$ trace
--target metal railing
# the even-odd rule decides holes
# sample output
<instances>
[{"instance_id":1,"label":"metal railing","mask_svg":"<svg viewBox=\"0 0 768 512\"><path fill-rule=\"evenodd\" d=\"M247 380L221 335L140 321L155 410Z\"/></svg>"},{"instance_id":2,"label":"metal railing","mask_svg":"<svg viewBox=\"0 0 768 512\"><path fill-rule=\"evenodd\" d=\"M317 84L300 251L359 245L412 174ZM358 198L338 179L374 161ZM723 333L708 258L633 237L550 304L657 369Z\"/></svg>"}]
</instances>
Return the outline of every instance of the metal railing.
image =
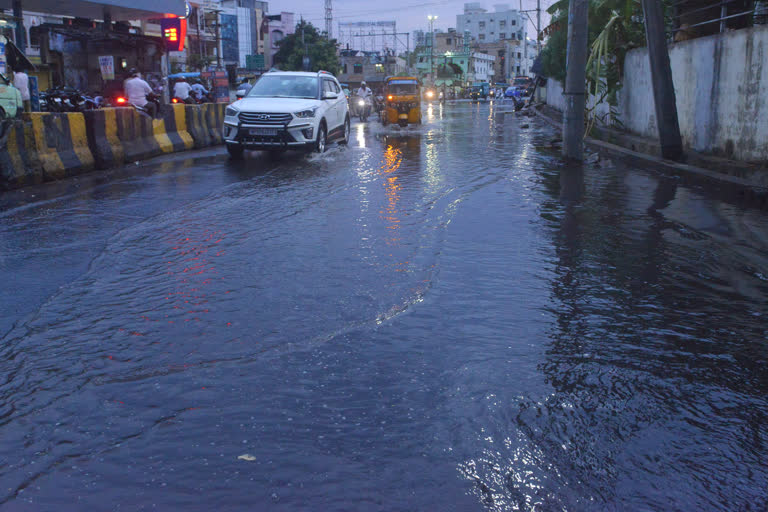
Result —
<instances>
[{"instance_id":1,"label":"metal railing","mask_svg":"<svg viewBox=\"0 0 768 512\"><path fill-rule=\"evenodd\" d=\"M727 20L744 17L748 17L753 19L755 23L766 23L760 16L767 17L768 13L762 14L758 12L759 7L765 5L768 10L767 4L758 0L747 2L748 8L744 7L745 2L742 0L722 0L703 6L696 6L690 9L686 9L685 5L691 5L696 0L680 0L670 5L674 10L673 18L675 27L670 32L675 33L682 31L687 31L694 28L719 23L719 32L725 32L727 28ZM713 11L719 7L719 16L715 15L708 19L691 24L685 23L680 23L681 19L700 13L705 13L708 11ZM741 12L731 13L729 7L738 7L743 9Z\"/></svg>"}]
</instances>

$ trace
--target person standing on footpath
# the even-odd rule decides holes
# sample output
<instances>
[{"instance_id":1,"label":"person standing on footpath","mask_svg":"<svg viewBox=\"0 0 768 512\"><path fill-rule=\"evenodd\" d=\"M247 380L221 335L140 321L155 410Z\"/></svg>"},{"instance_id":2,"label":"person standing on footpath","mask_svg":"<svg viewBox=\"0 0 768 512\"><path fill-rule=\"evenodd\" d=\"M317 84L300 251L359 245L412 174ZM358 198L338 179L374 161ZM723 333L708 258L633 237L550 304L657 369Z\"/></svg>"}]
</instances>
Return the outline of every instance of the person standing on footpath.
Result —
<instances>
[{"instance_id":1,"label":"person standing on footpath","mask_svg":"<svg viewBox=\"0 0 768 512\"><path fill-rule=\"evenodd\" d=\"M20 92L25 112L31 112L31 106L29 86L29 79L27 74L22 70L20 69L14 72L13 84Z\"/></svg>"}]
</instances>

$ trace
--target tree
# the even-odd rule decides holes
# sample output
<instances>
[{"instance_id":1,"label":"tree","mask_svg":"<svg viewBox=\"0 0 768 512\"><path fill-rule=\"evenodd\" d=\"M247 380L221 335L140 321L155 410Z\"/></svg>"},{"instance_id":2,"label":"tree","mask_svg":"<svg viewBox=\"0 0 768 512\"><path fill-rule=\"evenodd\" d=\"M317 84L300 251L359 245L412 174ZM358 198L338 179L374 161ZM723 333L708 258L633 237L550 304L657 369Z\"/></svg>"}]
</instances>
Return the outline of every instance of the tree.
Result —
<instances>
[{"instance_id":1,"label":"tree","mask_svg":"<svg viewBox=\"0 0 768 512\"><path fill-rule=\"evenodd\" d=\"M589 94L587 105L588 133L597 120L597 105L605 100L611 106L610 124L620 124L615 108L618 101L617 94L622 85L625 55L629 50L646 45L641 5L639 0L590 0L588 19L588 42L591 52L587 65L587 90ZM552 22L550 26L554 28L541 55L542 74L563 82L565 78L566 64L568 11L569 5L568 0L558 0L547 10L552 16ZM667 4L670 0L662 0ZM599 119L605 124L605 119Z\"/></svg>"},{"instance_id":2,"label":"tree","mask_svg":"<svg viewBox=\"0 0 768 512\"><path fill-rule=\"evenodd\" d=\"M339 70L340 66L336 50L337 43L335 39L329 39L323 35L310 23L303 20L297 24L295 33L287 36L279 42L279 49L274 58L275 65L285 71L304 71L303 60L306 54L310 60L309 71L326 70L336 74Z\"/></svg>"},{"instance_id":3,"label":"tree","mask_svg":"<svg viewBox=\"0 0 768 512\"><path fill-rule=\"evenodd\" d=\"M213 63L215 59L214 57L197 54L190 54L187 58L187 66L191 69L196 69L202 71L209 67Z\"/></svg>"}]
</instances>

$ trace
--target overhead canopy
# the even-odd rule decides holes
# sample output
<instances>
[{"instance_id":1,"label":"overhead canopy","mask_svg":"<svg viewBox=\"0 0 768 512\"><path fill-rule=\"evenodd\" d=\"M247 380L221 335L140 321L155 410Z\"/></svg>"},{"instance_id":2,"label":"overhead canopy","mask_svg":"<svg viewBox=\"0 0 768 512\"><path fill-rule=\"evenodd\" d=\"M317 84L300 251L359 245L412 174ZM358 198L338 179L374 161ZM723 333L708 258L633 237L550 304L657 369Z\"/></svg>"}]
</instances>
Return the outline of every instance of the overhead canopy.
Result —
<instances>
[{"instance_id":1,"label":"overhead canopy","mask_svg":"<svg viewBox=\"0 0 768 512\"><path fill-rule=\"evenodd\" d=\"M41 12L51 15L78 17L92 19L103 19L105 11L109 13L113 21L122 21L155 18L162 18L164 14L168 14L180 16L185 16L186 10L185 0L102 0L96 1L74 0L21 0L22 9L26 11ZM12 10L12 0L0 0L0 9Z\"/></svg>"},{"instance_id":2,"label":"overhead canopy","mask_svg":"<svg viewBox=\"0 0 768 512\"><path fill-rule=\"evenodd\" d=\"M14 71L26 70L27 71L37 69L34 65L18 48L12 41L6 38L6 58L9 65Z\"/></svg>"}]
</instances>

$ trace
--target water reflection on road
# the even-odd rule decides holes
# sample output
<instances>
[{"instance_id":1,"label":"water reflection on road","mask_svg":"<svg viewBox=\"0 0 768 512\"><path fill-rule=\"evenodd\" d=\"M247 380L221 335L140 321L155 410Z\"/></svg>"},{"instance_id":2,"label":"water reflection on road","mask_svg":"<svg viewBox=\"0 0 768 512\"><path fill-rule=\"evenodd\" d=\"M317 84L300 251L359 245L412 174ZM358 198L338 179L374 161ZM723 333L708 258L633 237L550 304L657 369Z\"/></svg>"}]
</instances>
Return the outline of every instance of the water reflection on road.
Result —
<instances>
[{"instance_id":1,"label":"water reflection on road","mask_svg":"<svg viewBox=\"0 0 768 512\"><path fill-rule=\"evenodd\" d=\"M465 104L426 105L424 125L403 130L370 123L353 126L350 146L312 157L250 155L244 162L230 163L219 151L169 158L97 178L40 187L0 197L0 263L8 277L0 329L0 508L112 510L117 507L205 510L743 510L767 507L768 383L766 344L768 216L708 186L606 158L580 169L560 164L550 127L513 114L507 105Z\"/></svg>"}]
</instances>

